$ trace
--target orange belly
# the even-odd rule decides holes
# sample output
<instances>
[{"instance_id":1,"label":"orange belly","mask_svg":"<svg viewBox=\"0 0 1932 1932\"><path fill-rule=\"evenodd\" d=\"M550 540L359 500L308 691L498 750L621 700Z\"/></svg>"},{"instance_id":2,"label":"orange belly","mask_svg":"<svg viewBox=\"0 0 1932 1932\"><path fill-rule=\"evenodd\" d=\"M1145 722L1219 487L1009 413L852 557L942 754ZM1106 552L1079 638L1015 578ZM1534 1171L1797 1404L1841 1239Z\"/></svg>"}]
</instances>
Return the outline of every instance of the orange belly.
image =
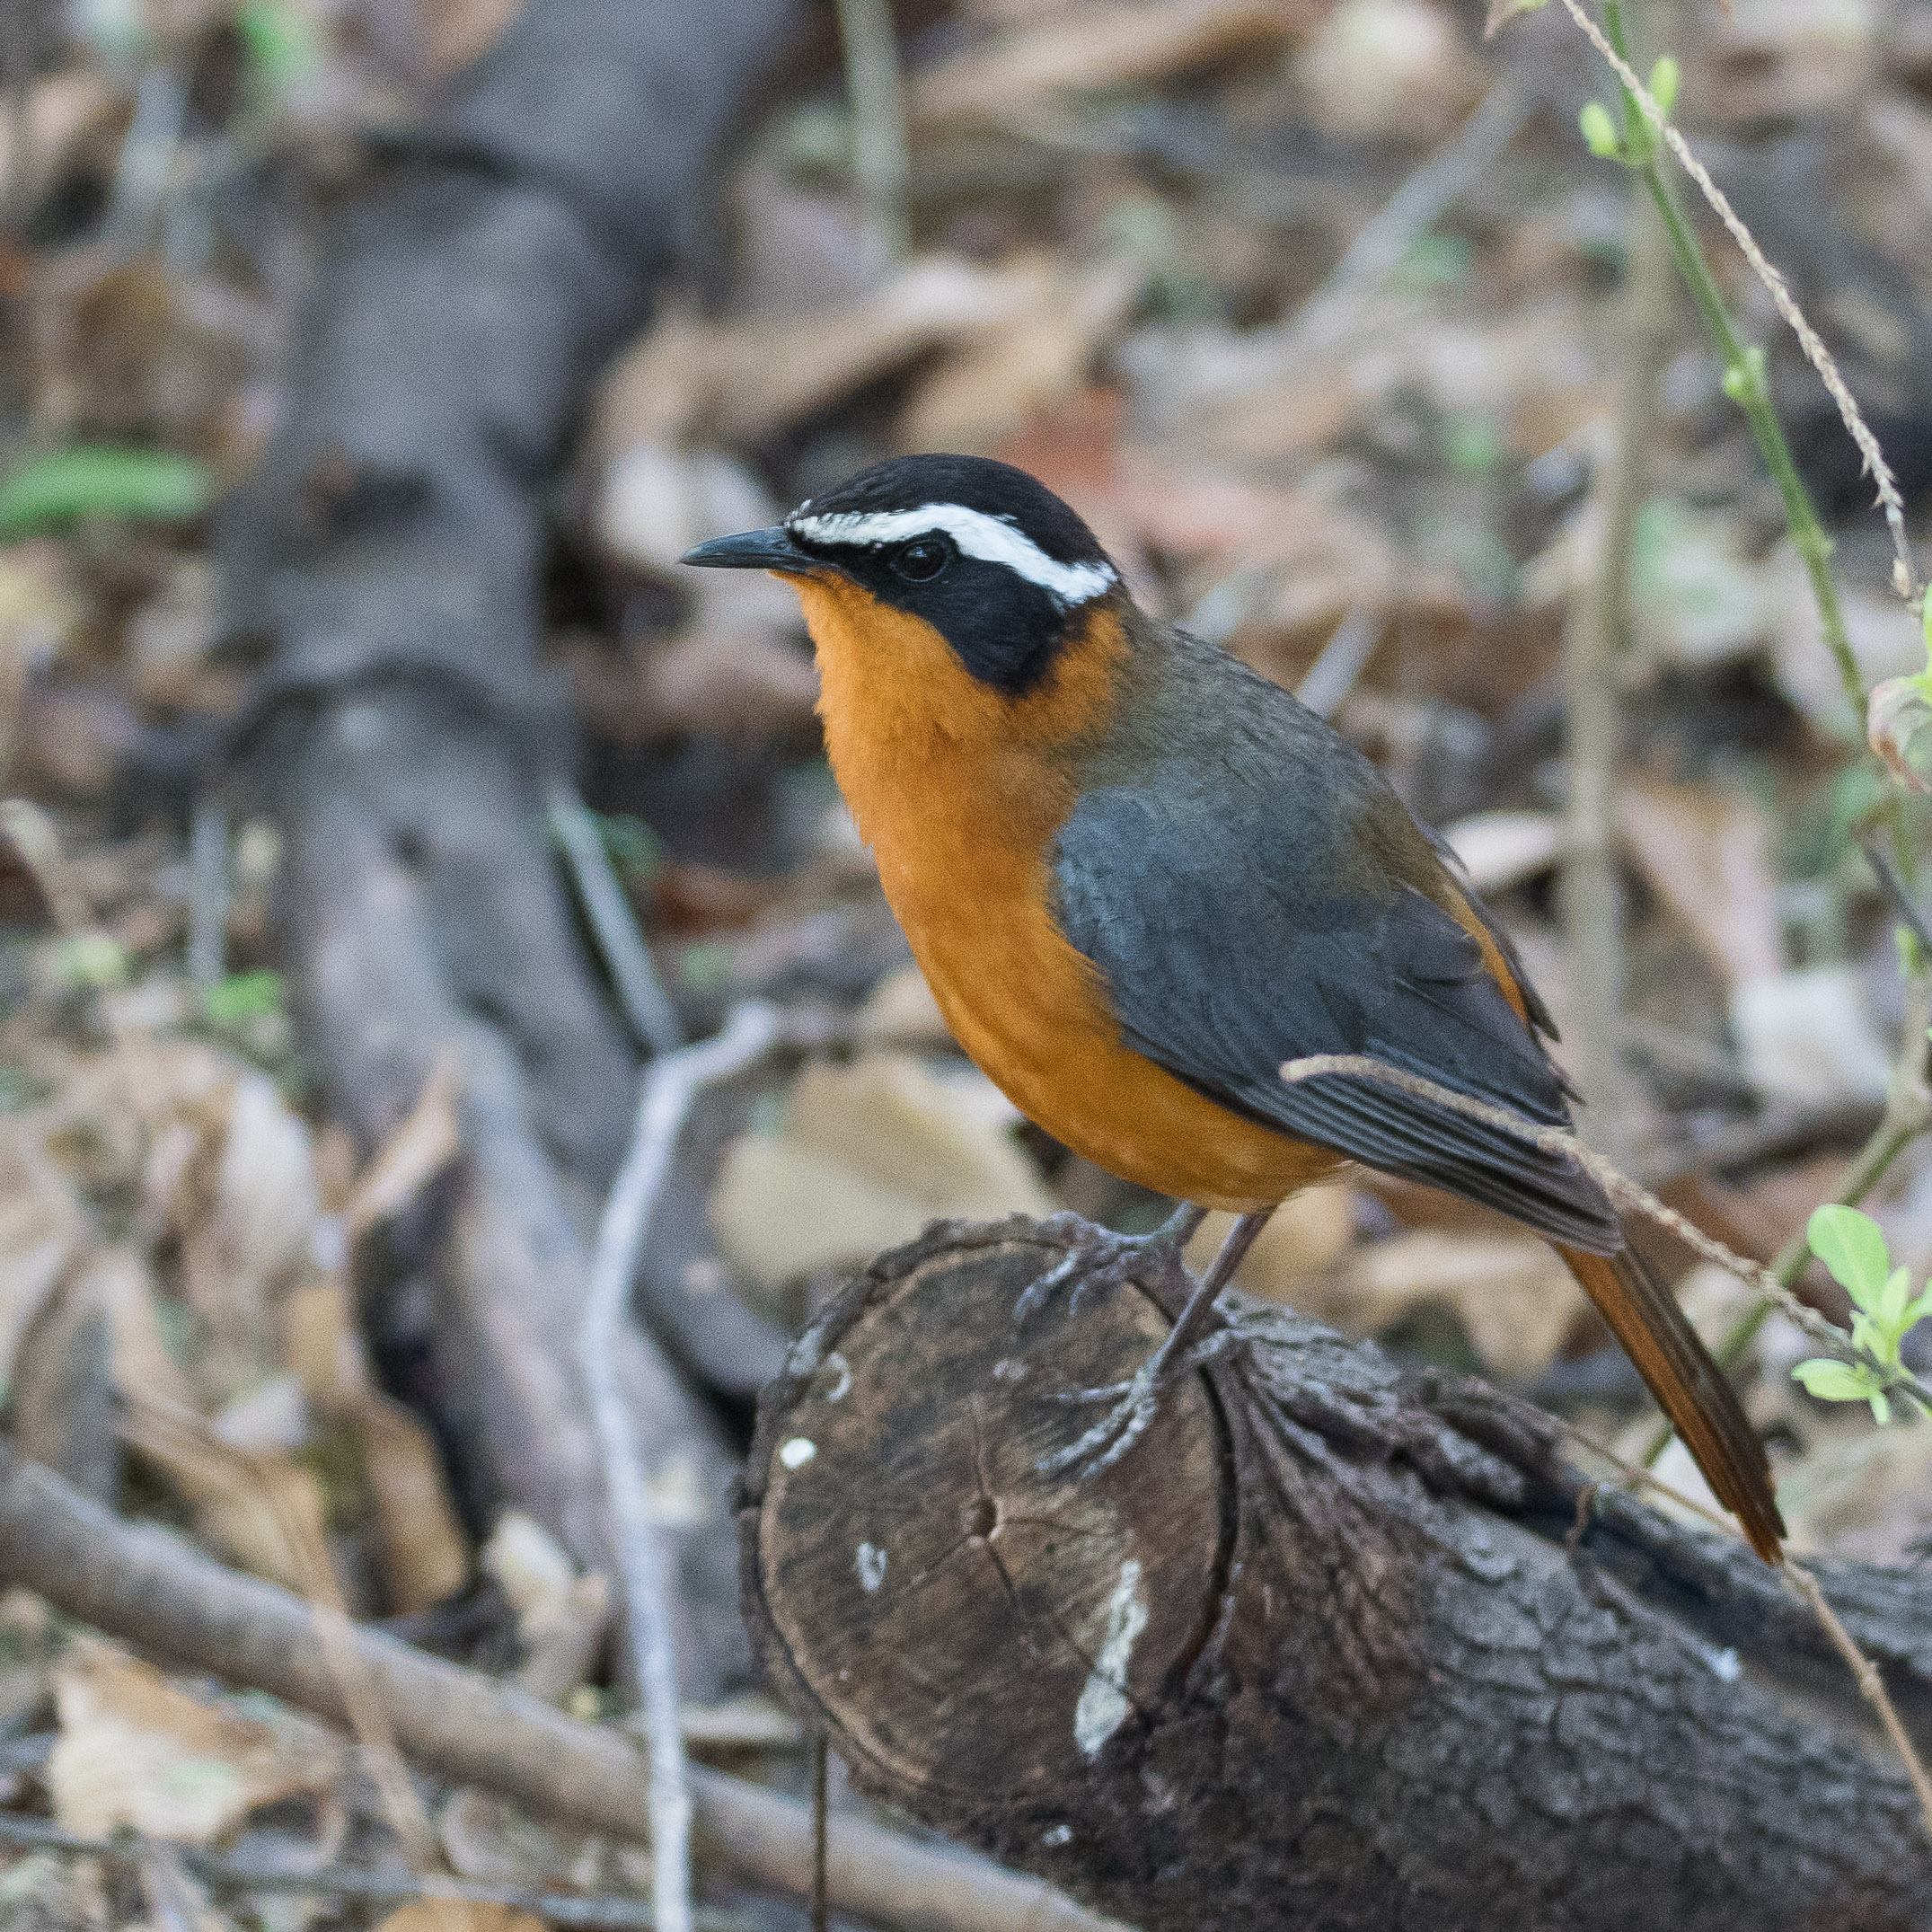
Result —
<instances>
[{"instance_id":1,"label":"orange belly","mask_svg":"<svg viewBox=\"0 0 1932 1932\"><path fill-rule=\"evenodd\" d=\"M1337 1167L1337 1157L1221 1107L1122 1043L1097 970L1061 934L1048 913L1048 854L1074 801L1068 750L1111 704L1124 639L1111 616L1065 653L1044 687L1012 701L974 682L940 636L917 620L879 605L836 578L795 582L818 651L828 752L849 806L878 859L883 887L956 1039L1023 1113L1057 1140L1115 1175L1175 1197L1238 1212L1273 1204Z\"/></svg>"},{"instance_id":2,"label":"orange belly","mask_svg":"<svg viewBox=\"0 0 1932 1932\"><path fill-rule=\"evenodd\" d=\"M1221 1107L1121 1042L1093 967L1060 935L1045 909L1044 867L1031 881L1019 876L997 896L977 896L971 909L905 887L887 892L951 1031L967 1053L1028 1117L1070 1148L1116 1176L1171 1196L1238 1212L1274 1204L1338 1165L1336 1156Z\"/></svg>"}]
</instances>

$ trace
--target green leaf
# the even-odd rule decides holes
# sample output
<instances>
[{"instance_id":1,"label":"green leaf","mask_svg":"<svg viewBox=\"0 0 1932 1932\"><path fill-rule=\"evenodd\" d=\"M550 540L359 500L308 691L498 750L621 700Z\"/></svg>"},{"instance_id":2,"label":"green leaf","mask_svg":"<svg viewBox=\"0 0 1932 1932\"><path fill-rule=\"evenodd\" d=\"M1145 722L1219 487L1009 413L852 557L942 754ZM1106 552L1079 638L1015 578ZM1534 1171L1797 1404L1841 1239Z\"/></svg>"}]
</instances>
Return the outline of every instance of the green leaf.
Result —
<instances>
[{"instance_id":1,"label":"green leaf","mask_svg":"<svg viewBox=\"0 0 1932 1932\"><path fill-rule=\"evenodd\" d=\"M236 1028L279 1010L284 1001L284 985L280 974L265 970L228 976L208 988L204 997L204 1009L210 1023L220 1028Z\"/></svg>"},{"instance_id":2,"label":"green leaf","mask_svg":"<svg viewBox=\"0 0 1932 1932\"><path fill-rule=\"evenodd\" d=\"M1899 1321L1899 1332L1902 1336L1928 1314L1932 1314L1932 1285L1928 1285L1925 1292L1901 1310Z\"/></svg>"},{"instance_id":3,"label":"green leaf","mask_svg":"<svg viewBox=\"0 0 1932 1932\"><path fill-rule=\"evenodd\" d=\"M52 525L87 516L180 520L197 516L207 507L212 493L211 475L206 464L172 452L113 446L77 446L27 460L0 482L0 542L13 541Z\"/></svg>"},{"instance_id":4,"label":"green leaf","mask_svg":"<svg viewBox=\"0 0 1932 1932\"><path fill-rule=\"evenodd\" d=\"M1648 89L1665 119L1669 118L1678 96L1681 76L1680 66L1672 56L1666 54L1660 57L1654 65L1649 78Z\"/></svg>"},{"instance_id":5,"label":"green leaf","mask_svg":"<svg viewBox=\"0 0 1932 1932\"><path fill-rule=\"evenodd\" d=\"M1582 109L1579 115L1579 124L1583 137L1592 154L1602 159L1619 158L1620 142L1615 125L1609 111L1601 101L1592 101Z\"/></svg>"},{"instance_id":6,"label":"green leaf","mask_svg":"<svg viewBox=\"0 0 1932 1932\"><path fill-rule=\"evenodd\" d=\"M273 93L280 93L314 70L322 56L313 30L299 10L277 0L251 0L238 10L234 20L257 78Z\"/></svg>"},{"instance_id":7,"label":"green leaf","mask_svg":"<svg viewBox=\"0 0 1932 1932\"><path fill-rule=\"evenodd\" d=\"M1869 1370L1829 1358L1813 1358L1797 1363L1790 1372L1813 1397L1829 1401L1868 1400L1876 1386Z\"/></svg>"},{"instance_id":8,"label":"green leaf","mask_svg":"<svg viewBox=\"0 0 1932 1932\"><path fill-rule=\"evenodd\" d=\"M1892 1269L1884 1234L1869 1217L1854 1209L1834 1204L1819 1207L1810 1217L1806 1233L1812 1250L1861 1308L1872 1310Z\"/></svg>"},{"instance_id":9,"label":"green leaf","mask_svg":"<svg viewBox=\"0 0 1932 1932\"><path fill-rule=\"evenodd\" d=\"M63 982L71 986L106 990L124 985L129 977L130 963L126 948L106 934L84 934L60 941L57 957L58 975Z\"/></svg>"},{"instance_id":10,"label":"green leaf","mask_svg":"<svg viewBox=\"0 0 1932 1932\"><path fill-rule=\"evenodd\" d=\"M1881 1289L1874 1312L1875 1319L1892 1337L1901 1330L1903 1311L1910 1298L1910 1281L1908 1270L1901 1266L1893 1270Z\"/></svg>"}]
</instances>

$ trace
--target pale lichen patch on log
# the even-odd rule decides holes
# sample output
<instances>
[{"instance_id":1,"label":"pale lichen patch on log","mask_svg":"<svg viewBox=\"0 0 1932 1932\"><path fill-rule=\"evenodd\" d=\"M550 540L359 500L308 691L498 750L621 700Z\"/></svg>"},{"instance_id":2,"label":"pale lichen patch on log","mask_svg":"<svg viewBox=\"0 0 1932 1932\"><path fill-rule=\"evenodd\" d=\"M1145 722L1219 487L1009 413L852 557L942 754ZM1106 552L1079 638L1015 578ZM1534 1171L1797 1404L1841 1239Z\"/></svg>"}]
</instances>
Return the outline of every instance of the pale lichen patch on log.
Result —
<instances>
[{"instance_id":1,"label":"pale lichen patch on log","mask_svg":"<svg viewBox=\"0 0 1932 1932\"><path fill-rule=\"evenodd\" d=\"M1107 1605L1105 1636L1077 1703L1074 1718L1074 1738L1083 1755L1090 1760L1119 1728L1131 1708L1125 1683L1133 1650L1148 1620L1148 1610L1141 1587L1142 1570L1139 1558L1129 1557L1122 1564L1119 1577Z\"/></svg>"}]
</instances>

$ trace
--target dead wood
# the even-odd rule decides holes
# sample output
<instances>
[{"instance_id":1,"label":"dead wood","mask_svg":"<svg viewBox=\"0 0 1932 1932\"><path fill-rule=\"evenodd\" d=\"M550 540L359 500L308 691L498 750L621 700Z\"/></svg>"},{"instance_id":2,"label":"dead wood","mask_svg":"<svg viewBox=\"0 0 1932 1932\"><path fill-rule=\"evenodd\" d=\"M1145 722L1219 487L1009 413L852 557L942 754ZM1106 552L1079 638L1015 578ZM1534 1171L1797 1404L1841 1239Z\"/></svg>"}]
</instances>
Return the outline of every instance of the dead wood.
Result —
<instances>
[{"instance_id":1,"label":"dead wood","mask_svg":"<svg viewBox=\"0 0 1932 1932\"><path fill-rule=\"evenodd\" d=\"M1710 1932L1738 1927L1895 1932L1923 1926L1932 1866L1909 1788L1804 1610L1742 1547L1679 1529L1620 1495L1589 1504L1539 1413L1463 1378L1406 1376L1378 1352L1284 1311L1241 1307L1239 1345L1167 1393L1159 1421L1120 1464L1087 1481L1042 1475L1039 1463L1093 1419L1065 1393L1124 1380L1145 1357L1167 1322L1151 1291L1096 1295L1014 1329L1015 1297L1062 1248L1019 1220L991 1228L943 1227L880 1261L812 1327L763 1403L741 1525L745 1598L754 1636L782 1693L807 1722L830 1725L857 1781L956 1838L1036 1872L1147 1931L1275 1926ZM1824 1575L1831 1600L1876 1660L1916 1734L1928 1728L1932 1601L1910 1577L1844 1565Z\"/></svg>"},{"instance_id":2,"label":"dead wood","mask_svg":"<svg viewBox=\"0 0 1932 1932\"><path fill-rule=\"evenodd\" d=\"M571 1354L587 1274L587 1222L622 1153L634 1094L634 1061L597 990L541 840L543 785L571 750L555 676L538 666L543 488L599 365L646 306L721 128L787 36L792 0L635 5L629 0L530 0L484 55L433 95L415 126L392 131L327 225L272 446L223 515L222 544L230 628L266 659L236 744L287 838L282 946L332 1105L374 1146L399 1121L438 1052L455 1045L464 1058L469 1162L446 1214L427 1214L368 1311L386 1373L440 1425L476 1519L516 1501L588 1564L610 1572L603 1483ZM688 1475L679 1529L684 1684L693 1697L714 1695L745 1663L731 1601L728 1455L713 1417L642 1333L627 1336L622 1369L649 1468ZM700 1304L653 1279L646 1287L680 1363L737 1393L775 1358L775 1342L728 1295Z\"/></svg>"},{"instance_id":3,"label":"dead wood","mask_svg":"<svg viewBox=\"0 0 1932 1932\"><path fill-rule=\"evenodd\" d=\"M0 1581L29 1587L60 1610L161 1661L269 1692L339 1725L346 1722L340 1688L323 1654L308 1606L287 1590L222 1568L164 1531L124 1522L0 1442ZM647 1769L640 1745L620 1732L572 1720L524 1692L423 1654L383 1633L357 1627L348 1640L389 1716L399 1747L419 1766L449 1779L498 1793L557 1822L648 1842ZM829 1883L834 1910L908 1932L1109 1932L1103 1923L1039 1883L840 1815L831 1824ZM811 1821L805 1807L767 1789L705 1768L691 1770L701 1855L745 1884L807 1897L811 1884Z\"/></svg>"}]
</instances>

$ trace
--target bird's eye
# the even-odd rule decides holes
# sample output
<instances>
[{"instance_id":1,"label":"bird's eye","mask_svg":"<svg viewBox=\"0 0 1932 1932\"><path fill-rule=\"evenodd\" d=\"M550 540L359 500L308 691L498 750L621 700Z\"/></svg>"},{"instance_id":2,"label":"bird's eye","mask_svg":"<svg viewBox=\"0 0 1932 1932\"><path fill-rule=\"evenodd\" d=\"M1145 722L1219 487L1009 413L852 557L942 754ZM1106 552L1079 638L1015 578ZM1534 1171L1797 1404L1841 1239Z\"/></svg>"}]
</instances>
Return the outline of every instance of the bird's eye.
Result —
<instances>
[{"instance_id":1,"label":"bird's eye","mask_svg":"<svg viewBox=\"0 0 1932 1932\"><path fill-rule=\"evenodd\" d=\"M890 563L895 574L907 580L921 583L931 580L944 570L951 558L951 547L942 537L930 536L913 540L898 547L891 555Z\"/></svg>"}]
</instances>

